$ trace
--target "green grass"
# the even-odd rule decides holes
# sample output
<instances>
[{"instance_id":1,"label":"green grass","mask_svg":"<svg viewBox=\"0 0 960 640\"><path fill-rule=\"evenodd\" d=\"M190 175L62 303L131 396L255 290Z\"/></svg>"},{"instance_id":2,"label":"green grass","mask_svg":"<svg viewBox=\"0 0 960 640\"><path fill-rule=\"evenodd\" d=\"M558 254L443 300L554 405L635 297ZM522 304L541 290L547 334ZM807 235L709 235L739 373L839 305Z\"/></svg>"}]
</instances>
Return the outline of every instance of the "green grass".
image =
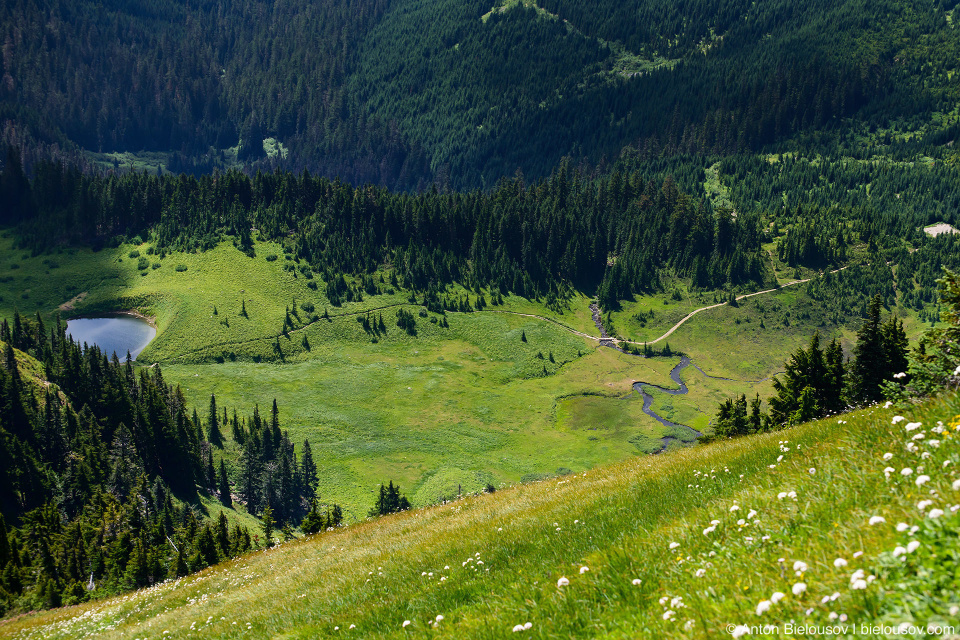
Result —
<instances>
[{"instance_id":1,"label":"green grass","mask_svg":"<svg viewBox=\"0 0 960 640\"><path fill-rule=\"evenodd\" d=\"M787 623L815 625L841 624L838 615L857 632L862 624L942 624L957 620L948 610L960 603L949 558L960 550L955 533L960 517L948 508L959 500L954 488L960 454L956 432L960 400L952 394L912 408L901 423L892 423L896 410L877 407L779 432L711 444L661 456L634 458L614 465L359 524L251 554L192 576L111 600L30 615L0 623L2 636L59 638L104 637L338 637L403 638L407 637L500 638L509 636L514 625L530 622L532 628L517 637L561 638L724 637L727 625L779 625L784 636ZM757 605L776 592L787 594L764 614L756 614ZM851 575L859 569L870 581L864 590L852 589ZM912 539L921 545L901 559L891 553ZM918 431L927 435L913 453L905 445ZM912 481L922 472L931 478L920 488ZM925 517L934 507L945 512L939 519ZM895 529L900 522L918 528L912 533ZM903 425L921 421L921 429L907 432ZM916 503L924 497L934 502L919 511ZM896 471L886 479L882 469L889 464ZM904 466L915 470L910 477L898 473ZM946 433L936 433L938 420L946 424ZM807 590L793 593L796 583L803 583Z\"/></svg>"},{"instance_id":2,"label":"green grass","mask_svg":"<svg viewBox=\"0 0 960 640\"><path fill-rule=\"evenodd\" d=\"M596 335L587 298L579 294L556 312L538 302L507 295L504 306L482 312L446 314L449 328L440 327L436 313L421 317L405 292L372 296L334 308L325 297L323 281L306 279L276 244L258 243L251 259L227 243L201 254L150 255L148 242L99 251L75 250L33 257L13 248L10 238L0 240L0 315L41 311L49 317L60 306L68 316L132 308L154 318L159 334L138 358L141 364L161 363L167 381L181 385L188 401L203 413L213 392L222 406L248 417L257 403L264 412L275 397L280 405L282 426L297 444L308 438L321 461L321 499L343 505L349 522L364 517L381 482L397 481L417 507L457 494L565 472L580 471L660 450L671 431L641 411L641 397L630 387L635 380L673 388L668 374L677 358L644 359L618 353L572 332ZM672 347L686 352L713 379L690 367L683 374L691 392L683 397L655 393L655 412L709 434L717 403L736 393L770 395L769 378L796 347L806 344L815 327L813 321L783 323L788 310L796 317L810 306L795 288L750 299L738 308L722 307L699 314L667 339ZM693 295L680 286L680 302L670 294L637 298L613 316L620 334L634 339L660 334L693 309L714 302L711 293ZM368 335L356 318L369 312L383 316L387 334ZM396 327L396 310L409 309L418 321L416 338ZM224 453L229 472L235 475L239 450L231 440ZM297 299L294 328L281 334L286 309ZM656 311L644 330L632 317L651 309ZM160 268L138 269L141 257ZM849 349L853 334L842 333ZM310 314L300 305L313 304Z\"/></svg>"},{"instance_id":3,"label":"green grass","mask_svg":"<svg viewBox=\"0 0 960 640\"><path fill-rule=\"evenodd\" d=\"M232 363L200 365L169 365L163 368L166 379L181 381L187 401L202 406L214 392L222 406L241 406L251 413L254 401L266 405L265 390L277 397L282 425L297 443L309 437L316 458L323 460L320 487L322 497L345 505L347 518L364 517L379 483L394 479L418 506L435 502L441 497L480 490L489 482L497 486L537 474L554 474L565 468L578 471L636 455L637 449L627 439L641 432L659 433L660 425L639 411L640 404L628 399L616 407L631 428L598 435L575 426L557 425L566 396L594 393L629 397L633 380L647 380L669 385L667 374L673 362L630 357L609 349L592 349L572 341L568 355L575 356L577 347L585 352L547 377L510 377L517 363L498 359L496 349L487 351L466 341L453 339L436 342L362 344L345 353L337 350L338 343L314 350L314 357L295 364ZM535 350L544 333L558 332L554 346L572 338L551 324L492 314L470 318L504 325L503 330L518 334L522 326L528 337L527 350ZM232 442L227 444L229 458L237 456ZM536 367L552 365L531 356ZM558 364L564 352L554 350Z\"/></svg>"}]
</instances>

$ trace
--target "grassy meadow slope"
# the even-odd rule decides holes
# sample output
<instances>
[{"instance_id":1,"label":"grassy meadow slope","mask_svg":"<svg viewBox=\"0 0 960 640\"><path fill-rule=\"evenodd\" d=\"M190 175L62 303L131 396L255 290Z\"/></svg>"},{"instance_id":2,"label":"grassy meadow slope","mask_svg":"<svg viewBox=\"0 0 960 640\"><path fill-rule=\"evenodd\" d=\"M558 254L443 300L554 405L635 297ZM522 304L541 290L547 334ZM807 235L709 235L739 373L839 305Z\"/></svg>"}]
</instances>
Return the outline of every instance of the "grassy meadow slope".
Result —
<instances>
[{"instance_id":1,"label":"grassy meadow slope","mask_svg":"<svg viewBox=\"0 0 960 640\"><path fill-rule=\"evenodd\" d=\"M115 599L0 622L0 636L20 638L145 637L407 637L510 638L516 625L531 624L516 637L564 638L721 637L738 625L778 624L781 635L791 635L789 625L846 626L850 635L875 635L860 625L913 625L923 631L957 621L958 590L950 559L960 550L957 543L960 398L953 392L903 413L879 406L778 432L707 445L664 456L639 458L559 479L548 480L358 524L238 558L195 575Z\"/></svg>"},{"instance_id":2,"label":"grassy meadow slope","mask_svg":"<svg viewBox=\"0 0 960 640\"><path fill-rule=\"evenodd\" d=\"M538 302L508 295L503 306L472 313L447 313L444 328L436 315L408 302L408 292L386 293L331 307L319 277L309 278L276 244L259 242L251 259L226 242L202 254L150 255L147 242L94 252L81 249L34 257L13 248L10 238L0 238L0 316L39 311L48 317L59 307L67 317L133 308L154 319L159 335L139 356L140 364L161 363L166 380L181 384L188 402L203 412L213 392L222 406L248 416L256 403L265 411L276 397L282 424L296 443L308 438L321 465L320 489L323 500L343 504L349 522L364 517L379 483L394 479L417 506L503 484L580 471L660 450L671 430L642 412L642 399L630 386L639 380L670 389L675 386L667 374L680 358L638 358L604 348L575 332L596 335L585 296L573 297L561 315ZM696 365L682 372L690 395L672 396L654 391L654 410L667 418L709 433L717 403L736 393L769 395L770 380L792 350L806 343L817 325L797 319L782 327L783 311L810 305L797 286L732 307L722 307L699 314L668 338L671 346L690 355ZM639 311L657 309L649 330L659 334L695 307L713 303L711 292L677 301L666 295L642 297L613 316L621 335L643 338L635 319ZM409 336L395 325L399 307L416 314L417 336ZM357 320L370 311L376 321L382 313L387 333L367 333ZM232 476L240 448L229 439L225 458ZM292 328L283 333L284 317L297 301ZM852 332L844 329L845 342L851 344Z\"/></svg>"}]
</instances>

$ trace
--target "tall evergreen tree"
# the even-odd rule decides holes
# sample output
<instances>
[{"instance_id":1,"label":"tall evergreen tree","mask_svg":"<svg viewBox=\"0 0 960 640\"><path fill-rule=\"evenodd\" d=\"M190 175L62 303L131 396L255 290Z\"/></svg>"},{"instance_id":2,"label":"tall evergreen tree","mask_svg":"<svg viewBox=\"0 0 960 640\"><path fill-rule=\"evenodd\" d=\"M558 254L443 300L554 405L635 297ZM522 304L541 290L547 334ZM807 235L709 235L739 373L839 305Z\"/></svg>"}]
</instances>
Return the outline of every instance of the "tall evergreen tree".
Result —
<instances>
[{"instance_id":1,"label":"tall evergreen tree","mask_svg":"<svg viewBox=\"0 0 960 640\"><path fill-rule=\"evenodd\" d=\"M304 497L308 502L313 500L316 496L316 487L318 479L318 470L313 458L309 441L305 439L301 461L301 472L300 476L303 482L302 493Z\"/></svg>"},{"instance_id":2,"label":"tall evergreen tree","mask_svg":"<svg viewBox=\"0 0 960 640\"><path fill-rule=\"evenodd\" d=\"M222 449L224 444L221 429L220 431L219 418L215 395L211 393L208 421L208 425L207 440L215 447Z\"/></svg>"},{"instance_id":3,"label":"tall evergreen tree","mask_svg":"<svg viewBox=\"0 0 960 640\"><path fill-rule=\"evenodd\" d=\"M882 302L882 297L878 294L871 299L868 307L867 316L857 334L857 343L854 349L854 360L850 371L852 392L855 399L859 402L871 402L881 399L880 384L883 380L886 370L880 318Z\"/></svg>"},{"instance_id":4,"label":"tall evergreen tree","mask_svg":"<svg viewBox=\"0 0 960 640\"><path fill-rule=\"evenodd\" d=\"M264 545L268 547L273 547L273 536L275 521L273 515L273 510L268 503L261 515L261 525L264 538Z\"/></svg>"},{"instance_id":5,"label":"tall evergreen tree","mask_svg":"<svg viewBox=\"0 0 960 640\"><path fill-rule=\"evenodd\" d=\"M219 467L218 488L220 503L227 507L232 507L232 500L230 490L230 486L228 480L224 461L222 457L221 458Z\"/></svg>"},{"instance_id":6,"label":"tall evergreen tree","mask_svg":"<svg viewBox=\"0 0 960 640\"><path fill-rule=\"evenodd\" d=\"M882 384L886 381L892 380L894 374L907 371L907 340L901 321L892 314L885 323L881 324L880 317L882 302L882 297L878 294L872 298L868 308L867 317L857 335L858 340L854 350L854 361L850 369L850 382L854 399L864 403L875 402L883 399Z\"/></svg>"}]
</instances>

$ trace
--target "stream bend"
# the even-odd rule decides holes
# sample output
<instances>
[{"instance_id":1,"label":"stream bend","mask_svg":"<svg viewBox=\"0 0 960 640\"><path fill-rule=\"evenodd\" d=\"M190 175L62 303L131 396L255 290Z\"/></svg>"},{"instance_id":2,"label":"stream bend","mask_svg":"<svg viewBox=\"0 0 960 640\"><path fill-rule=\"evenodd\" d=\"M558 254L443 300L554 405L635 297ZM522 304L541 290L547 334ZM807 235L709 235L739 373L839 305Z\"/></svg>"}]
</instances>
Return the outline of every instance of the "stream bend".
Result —
<instances>
[{"instance_id":1,"label":"stream bend","mask_svg":"<svg viewBox=\"0 0 960 640\"><path fill-rule=\"evenodd\" d=\"M703 434L690 426L670 421L654 412L651 408L654 399L652 395L647 392L647 388L653 388L670 395L683 395L688 393L688 389L680 375L681 371L692 364L688 356L683 356L680 361L670 372L671 379L679 386L675 389L669 389L641 381L633 382L633 388L643 396L643 412L667 427L674 429L684 435L689 434L695 439ZM666 449L670 441L678 439L674 436L666 436L662 438L663 444L663 449ZM686 438L681 438L686 442Z\"/></svg>"}]
</instances>

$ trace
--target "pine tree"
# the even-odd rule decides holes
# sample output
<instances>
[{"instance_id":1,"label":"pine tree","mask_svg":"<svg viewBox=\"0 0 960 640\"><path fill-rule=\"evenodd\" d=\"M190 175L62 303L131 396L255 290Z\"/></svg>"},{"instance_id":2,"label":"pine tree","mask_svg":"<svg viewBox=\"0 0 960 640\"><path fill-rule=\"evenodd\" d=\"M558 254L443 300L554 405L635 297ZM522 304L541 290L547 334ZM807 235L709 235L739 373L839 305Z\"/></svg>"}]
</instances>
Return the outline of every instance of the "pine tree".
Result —
<instances>
[{"instance_id":1,"label":"pine tree","mask_svg":"<svg viewBox=\"0 0 960 640\"><path fill-rule=\"evenodd\" d=\"M236 409L234 409L231 423L233 440L239 445L243 446L245 441L245 433L242 425L239 419Z\"/></svg>"},{"instance_id":2,"label":"pine tree","mask_svg":"<svg viewBox=\"0 0 960 640\"><path fill-rule=\"evenodd\" d=\"M411 505L406 497L401 494L399 485L395 486L391 480L386 488L381 484L377 501L370 512L370 516L381 516L409 509Z\"/></svg>"},{"instance_id":3,"label":"pine tree","mask_svg":"<svg viewBox=\"0 0 960 640\"><path fill-rule=\"evenodd\" d=\"M871 299L867 313L867 317L857 334L857 343L854 349L854 361L850 371L852 392L856 400L862 402L869 402L879 400L881 396L880 391L880 383L883 379L883 375L886 369L880 322L881 297L878 293Z\"/></svg>"},{"instance_id":4,"label":"pine tree","mask_svg":"<svg viewBox=\"0 0 960 640\"><path fill-rule=\"evenodd\" d=\"M318 479L318 470L312 455L312 451L308 440L305 440L301 460L301 476L303 485L300 491L304 498L309 501L316 497L316 487Z\"/></svg>"},{"instance_id":5,"label":"pine tree","mask_svg":"<svg viewBox=\"0 0 960 640\"><path fill-rule=\"evenodd\" d=\"M185 576L190 572L186 562L185 553L185 543L182 541L177 550L177 555L174 570L176 576L181 577Z\"/></svg>"},{"instance_id":6,"label":"pine tree","mask_svg":"<svg viewBox=\"0 0 960 640\"><path fill-rule=\"evenodd\" d=\"M215 447L222 449L224 445L223 436L220 429L218 412L217 408L215 395L211 393L208 421L208 435L207 440Z\"/></svg>"},{"instance_id":7,"label":"pine tree","mask_svg":"<svg viewBox=\"0 0 960 640\"><path fill-rule=\"evenodd\" d=\"M218 487L217 478L213 462L212 451L208 450L206 457L206 489L212 490Z\"/></svg>"},{"instance_id":8,"label":"pine tree","mask_svg":"<svg viewBox=\"0 0 960 640\"><path fill-rule=\"evenodd\" d=\"M230 491L230 487L227 476L224 460L221 458L219 467L218 488L220 503L227 507L232 507L232 500Z\"/></svg>"},{"instance_id":9,"label":"pine tree","mask_svg":"<svg viewBox=\"0 0 960 640\"><path fill-rule=\"evenodd\" d=\"M820 345L820 337L817 331L812 338L808 349L799 348L785 364L785 371L782 377L774 377L773 384L776 395L769 399L771 424L778 425L793 423L798 411L809 419L822 415L828 408L830 403L837 405L840 401L843 377L842 350L837 342L833 341L828 349L827 359ZM804 400L805 404L801 404L801 399L807 387L811 389L809 397Z\"/></svg>"},{"instance_id":10,"label":"pine tree","mask_svg":"<svg viewBox=\"0 0 960 640\"><path fill-rule=\"evenodd\" d=\"M223 558L230 557L231 553L231 546L229 536L229 525L228 520L225 514L221 512L218 517L213 533L214 540L218 548L218 555Z\"/></svg>"},{"instance_id":11,"label":"pine tree","mask_svg":"<svg viewBox=\"0 0 960 640\"><path fill-rule=\"evenodd\" d=\"M279 413L278 407L276 399L273 399L271 412L270 435L272 437L274 449L278 449L280 447L282 440L282 436L280 428Z\"/></svg>"},{"instance_id":12,"label":"pine tree","mask_svg":"<svg viewBox=\"0 0 960 640\"><path fill-rule=\"evenodd\" d=\"M30 184L22 168L19 149L11 145L6 149L6 159L3 172L0 176L0 201L4 202L4 206L0 208L0 226L10 226L15 225L28 218L33 212Z\"/></svg>"},{"instance_id":13,"label":"pine tree","mask_svg":"<svg viewBox=\"0 0 960 640\"><path fill-rule=\"evenodd\" d=\"M273 547L273 536L275 521L273 517L273 510L268 503L261 515L261 526L265 541L265 546L269 547Z\"/></svg>"},{"instance_id":14,"label":"pine tree","mask_svg":"<svg viewBox=\"0 0 960 640\"><path fill-rule=\"evenodd\" d=\"M310 509L302 521L300 527L304 534L311 535L317 533L326 527L326 519L319 513L317 501L313 498Z\"/></svg>"},{"instance_id":15,"label":"pine tree","mask_svg":"<svg viewBox=\"0 0 960 640\"><path fill-rule=\"evenodd\" d=\"M6 567L7 563L11 560L11 552L5 520L1 512L0 514L0 567Z\"/></svg>"}]
</instances>

